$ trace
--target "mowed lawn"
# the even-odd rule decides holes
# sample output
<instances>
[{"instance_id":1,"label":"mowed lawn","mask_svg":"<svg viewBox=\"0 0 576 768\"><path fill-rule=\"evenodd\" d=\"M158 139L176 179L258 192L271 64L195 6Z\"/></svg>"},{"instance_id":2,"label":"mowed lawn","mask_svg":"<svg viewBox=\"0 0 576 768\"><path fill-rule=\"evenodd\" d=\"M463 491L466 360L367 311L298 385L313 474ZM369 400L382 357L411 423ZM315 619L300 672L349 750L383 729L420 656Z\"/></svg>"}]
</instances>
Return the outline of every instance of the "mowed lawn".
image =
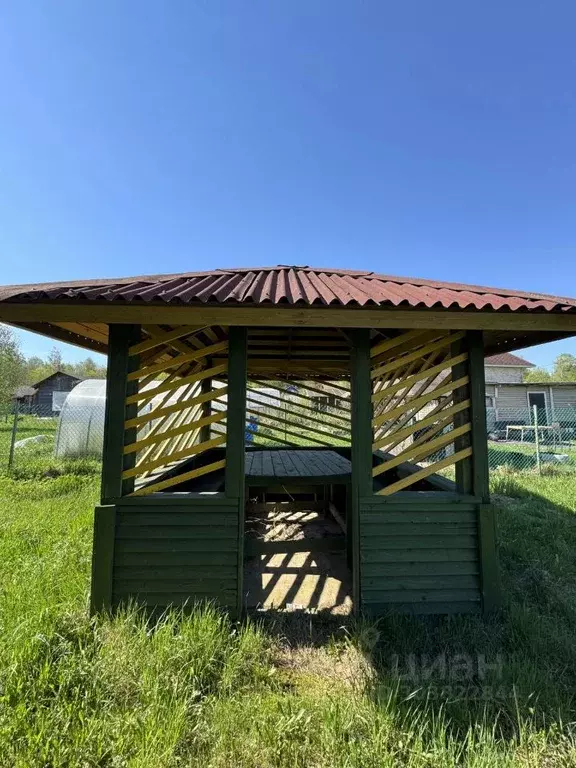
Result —
<instances>
[{"instance_id":1,"label":"mowed lawn","mask_svg":"<svg viewBox=\"0 0 576 768\"><path fill-rule=\"evenodd\" d=\"M417 619L386 617L377 624L359 621L345 625L315 617L268 617L266 622L234 624L209 607L183 618L172 614L150 627L134 609L112 619L89 620L88 611L92 510L98 496L95 469L83 464L80 476L71 464L58 476L0 477L0 766L140 766L148 768L191 766L307 766L576 766L576 477L494 474L493 483L501 533L501 556L506 605L502 615L487 621L473 617Z\"/></svg>"}]
</instances>

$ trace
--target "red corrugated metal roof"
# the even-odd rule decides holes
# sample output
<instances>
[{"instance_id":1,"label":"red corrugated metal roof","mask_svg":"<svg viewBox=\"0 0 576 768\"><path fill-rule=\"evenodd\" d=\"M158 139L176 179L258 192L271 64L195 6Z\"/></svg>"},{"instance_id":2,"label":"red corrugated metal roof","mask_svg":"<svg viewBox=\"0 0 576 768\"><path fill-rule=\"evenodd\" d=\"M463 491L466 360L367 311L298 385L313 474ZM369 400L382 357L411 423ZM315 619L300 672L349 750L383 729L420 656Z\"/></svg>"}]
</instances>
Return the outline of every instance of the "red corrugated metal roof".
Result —
<instances>
[{"instance_id":1,"label":"red corrugated metal roof","mask_svg":"<svg viewBox=\"0 0 576 768\"><path fill-rule=\"evenodd\" d=\"M0 287L0 301L20 302L71 301L75 303L93 302L147 302L181 304L197 303L240 304L375 306L519 311L576 311L576 300L542 294L384 275L364 271L280 265L275 267L225 269L169 275L158 275Z\"/></svg>"},{"instance_id":2,"label":"red corrugated metal roof","mask_svg":"<svg viewBox=\"0 0 576 768\"><path fill-rule=\"evenodd\" d=\"M496 366L535 367L534 364L512 353L504 352L486 358L485 364L491 366Z\"/></svg>"}]
</instances>

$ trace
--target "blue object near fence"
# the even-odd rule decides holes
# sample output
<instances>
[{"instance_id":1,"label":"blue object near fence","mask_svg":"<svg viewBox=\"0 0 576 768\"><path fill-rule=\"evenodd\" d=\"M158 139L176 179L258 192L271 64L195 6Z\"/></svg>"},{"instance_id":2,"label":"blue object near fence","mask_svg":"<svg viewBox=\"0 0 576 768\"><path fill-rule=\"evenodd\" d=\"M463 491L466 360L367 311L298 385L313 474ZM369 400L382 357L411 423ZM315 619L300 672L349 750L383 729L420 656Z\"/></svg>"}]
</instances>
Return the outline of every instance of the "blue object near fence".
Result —
<instances>
[{"instance_id":1,"label":"blue object near fence","mask_svg":"<svg viewBox=\"0 0 576 768\"><path fill-rule=\"evenodd\" d=\"M247 423L245 433L245 441L247 444L252 443L254 439L254 435L258 429L258 419L254 416L250 416Z\"/></svg>"}]
</instances>

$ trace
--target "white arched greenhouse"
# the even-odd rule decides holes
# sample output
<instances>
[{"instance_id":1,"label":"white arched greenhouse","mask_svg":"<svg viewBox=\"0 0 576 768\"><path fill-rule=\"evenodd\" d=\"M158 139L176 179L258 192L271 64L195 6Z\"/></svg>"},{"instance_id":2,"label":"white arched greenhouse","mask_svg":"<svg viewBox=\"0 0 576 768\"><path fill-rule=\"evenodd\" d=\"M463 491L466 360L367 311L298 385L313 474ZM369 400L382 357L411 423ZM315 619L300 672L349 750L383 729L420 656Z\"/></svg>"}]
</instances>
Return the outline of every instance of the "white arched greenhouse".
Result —
<instances>
[{"instance_id":1,"label":"white arched greenhouse","mask_svg":"<svg viewBox=\"0 0 576 768\"><path fill-rule=\"evenodd\" d=\"M55 452L56 457L61 458L85 456L101 457L103 449L106 387L106 379L88 379L79 383L67 396L60 412L56 437Z\"/></svg>"},{"instance_id":2,"label":"white arched greenhouse","mask_svg":"<svg viewBox=\"0 0 576 768\"><path fill-rule=\"evenodd\" d=\"M103 453L106 389L106 379L89 379L81 382L68 394L60 412L56 437L55 454L58 458L92 457L101 458ZM162 402L164 406L177 402L183 388L178 388L165 402L160 394L156 396L140 409L141 414L154 409ZM150 420L138 433L143 436L149 431L154 422ZM150 381L143 389L153 388L161 383L160 381ZM216 382L214 386L223 386ZM188 418L194 420L192 414Z\"/></svg>"},{"instance_id":3,"label":"white arched greenhouse","mask_svg":"<svg viewBox=\"0 0 576 768\"><path fill-rule=\"evenodd\" d=\"M88 379L79 383L66 397L59 416L55 447L55 454L57 458L102 457L104 437L106 386L106 379ZM279 389L262 387L250 388L247 401L252 413L265 412L268 406L280 406ZM174 402L178 402L185 387L179 388L165 401L161 394L154 397L139 410L141 414L153 410L161 405L166 406ZM227 398L225 394L213 402L214 410L225 409ZM156 422L148 421L138 433L142 438ZM155 388L161 381L154 380L146 384L143 389ZM251 431L256 431L259 418L253 415ZM213 387L220 388L225 386L223 382L213 381ZM184 421L194 420L194 414L190 414ZM256 394L259 398L253 399Z\"/></svg>"}]
</instances>

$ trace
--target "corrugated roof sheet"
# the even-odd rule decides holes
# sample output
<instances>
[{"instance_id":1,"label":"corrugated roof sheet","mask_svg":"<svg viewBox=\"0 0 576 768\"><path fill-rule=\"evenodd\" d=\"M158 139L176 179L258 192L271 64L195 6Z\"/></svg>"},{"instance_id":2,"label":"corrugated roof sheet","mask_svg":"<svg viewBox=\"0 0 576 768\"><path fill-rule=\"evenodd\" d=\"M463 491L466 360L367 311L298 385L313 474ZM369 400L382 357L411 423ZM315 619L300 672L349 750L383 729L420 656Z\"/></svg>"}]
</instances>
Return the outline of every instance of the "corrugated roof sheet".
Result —
<instances>
[{"instance_id":1,"label":"corrugated roof sheet","mask_svg":"<svg viewBox=\"0 0 576 768\"><path fill-rule=\"evenodd\" d=\"M508 352L504 352L486 358L485 363L486 365L499 366L511 366L534 367L534 364L528 361L523 358Z\"/></svg>"},{"instance_id":2,"label":"corrugated roof sheet","mask_svg":"<svg viewBox=\"0 0 576 768\"><path fill-rule=\"evenodd\" d=\"M365 271L281 265L274 267L225 269L169 275L158 275L0 287L0 302L96 302L190 304L194 303L276 305L333 305L355 307L376 306L486 310L558 312L576 312L576 300L543 294L410 278L381 275Z\"/></svg>"}]
</instances>

